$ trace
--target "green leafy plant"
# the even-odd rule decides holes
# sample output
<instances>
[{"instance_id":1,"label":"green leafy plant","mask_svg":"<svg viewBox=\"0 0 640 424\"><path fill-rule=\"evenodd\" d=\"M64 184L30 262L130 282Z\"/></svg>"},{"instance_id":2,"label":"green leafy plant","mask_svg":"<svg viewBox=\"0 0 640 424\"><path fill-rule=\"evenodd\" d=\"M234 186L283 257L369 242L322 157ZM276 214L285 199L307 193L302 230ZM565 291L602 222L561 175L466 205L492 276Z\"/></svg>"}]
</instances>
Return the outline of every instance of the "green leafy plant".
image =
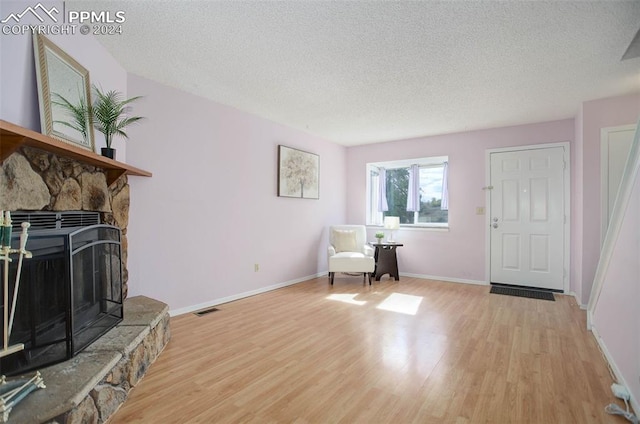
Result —
<instances>
[{"instance_id":1,"label":"green leafy plant","mask_svg":"<svg viewBox=\"0 0 640 424\"><path fill-rule=\"evenodd\" d=\"M74 104L58 93L52 93L52 103L64 109L72 120L69 122L56 120L54 122L65 126L81 133L85 141L88 140L89 133L93 120L92 105L91 107L81 95L77 104Z\"/></svg>"},{"instance_id":2,"label":"green leafy plant","mask_svg":"<svg viewBox=\"0 0 640 424\"><path fill-rule=\"evenodd\" d=\"M141 96L137 96L127 99L123 99L123 94L115 90L104 92L94 84L93 88L94 92L93 113L93 123L95 129L104 134L107 148L110 148L114 136L129 137L124 130L127 126L145 118L138 116L128 116L131 111L130 103L131 103L141 98Z\"/></svg>"},{"instance_id":3,"label":"green leafy plant","mask_svg":"<svg viewBox=\"0 0 640 424\"><path fill-rule=\"evenodd\" d=\"M377 232L376 231L375 236L378 240L379 242L383 237L384 239L384 233L382 232Z\"/></svg>"}]
</instances>

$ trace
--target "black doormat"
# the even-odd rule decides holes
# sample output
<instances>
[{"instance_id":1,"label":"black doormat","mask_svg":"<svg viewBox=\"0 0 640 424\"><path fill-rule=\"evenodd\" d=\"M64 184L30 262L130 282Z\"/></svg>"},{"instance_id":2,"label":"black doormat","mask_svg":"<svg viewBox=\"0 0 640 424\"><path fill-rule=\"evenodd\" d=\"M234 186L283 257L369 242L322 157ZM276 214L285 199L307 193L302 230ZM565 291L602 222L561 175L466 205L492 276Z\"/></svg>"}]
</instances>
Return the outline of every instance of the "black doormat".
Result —
<instances>
[{"instance_id":1,"label":"black doormat","mask_svg":"<svg viewBox=\"0 0 640 424\"><path fill-rule=\"evenodd\" d=\"M497 294L514 296L546 300L555 301L553 293L546 291L535 290L518 288L513 287L497 286L495 285L490 288L490 293Z\"/></svg>"}]
</instances>

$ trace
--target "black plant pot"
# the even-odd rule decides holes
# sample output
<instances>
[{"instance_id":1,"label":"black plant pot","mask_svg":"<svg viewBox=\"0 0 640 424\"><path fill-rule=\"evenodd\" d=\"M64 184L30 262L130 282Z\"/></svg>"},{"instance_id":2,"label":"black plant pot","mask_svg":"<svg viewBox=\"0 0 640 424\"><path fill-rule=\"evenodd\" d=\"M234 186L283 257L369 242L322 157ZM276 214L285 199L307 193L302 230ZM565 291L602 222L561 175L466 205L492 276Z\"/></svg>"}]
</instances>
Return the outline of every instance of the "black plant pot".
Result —
<instances>
[{"instance_id":1,"label":"black plant pot","mask_svg":"<svg viewBox=\"0 0 640 424\"><path fill-rule=\"evenodd\" d=\"M115 160L116 154L116 149L110 148L108 148L104 147L106 148L101 148L101 155Z\"/></svg>"}]
</instances>

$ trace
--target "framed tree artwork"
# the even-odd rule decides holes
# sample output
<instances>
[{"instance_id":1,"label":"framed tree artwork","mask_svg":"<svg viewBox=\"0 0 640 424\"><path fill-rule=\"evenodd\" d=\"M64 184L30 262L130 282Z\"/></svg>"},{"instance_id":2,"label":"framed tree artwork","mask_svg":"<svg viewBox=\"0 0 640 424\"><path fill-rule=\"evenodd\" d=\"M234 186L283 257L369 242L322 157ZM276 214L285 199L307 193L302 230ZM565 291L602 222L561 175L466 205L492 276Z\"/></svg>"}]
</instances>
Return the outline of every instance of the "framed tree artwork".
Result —
<instances>
[{"instance_id":1,"label":"framed tree artwork","mask_svg":"<svg viewBox=\"0 0 640 424\"><path fill-rule=\"evenodd\" d=\"M278 145L278 196L283 197L287 197L313 199L319 199L319 156L315 154L281 145Z\"/></svg>"}]
</instances>

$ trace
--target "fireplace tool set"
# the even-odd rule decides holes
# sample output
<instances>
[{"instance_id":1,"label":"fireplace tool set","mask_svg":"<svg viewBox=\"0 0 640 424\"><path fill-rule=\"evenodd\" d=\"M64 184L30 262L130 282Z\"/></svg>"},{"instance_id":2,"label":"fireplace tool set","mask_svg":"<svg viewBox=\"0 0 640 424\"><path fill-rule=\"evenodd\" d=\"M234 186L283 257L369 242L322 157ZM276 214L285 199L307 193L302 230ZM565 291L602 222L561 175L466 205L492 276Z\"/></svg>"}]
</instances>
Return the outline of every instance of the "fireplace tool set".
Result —
<instances>
[{"instance_id":1,"label":"fireplace tool set","mask_svg":"<svg viewBox=\"0 0 640 424\"><path fill-rule=\"evenodd\" d=\"M20 281L23 259L32 257L32 253L26 250L29 223L25 222L21 224L22 229L18 249L11 249L12 223L10 211L0 211L0 262L3 266L3 344L0 350L0 357L11 355L24 349L24 345L20 343L9 346L9 341L12 330ZM12 408L25 398L29 394L39 388L45 388L44 381L38 371L32 378L20 378L8 382L3 374L0 378L0 423L7 422ZM9 303L9 263L13 261L10 255L18 255L17 269L11 305Z\"/></svg>"}]
</instances>

